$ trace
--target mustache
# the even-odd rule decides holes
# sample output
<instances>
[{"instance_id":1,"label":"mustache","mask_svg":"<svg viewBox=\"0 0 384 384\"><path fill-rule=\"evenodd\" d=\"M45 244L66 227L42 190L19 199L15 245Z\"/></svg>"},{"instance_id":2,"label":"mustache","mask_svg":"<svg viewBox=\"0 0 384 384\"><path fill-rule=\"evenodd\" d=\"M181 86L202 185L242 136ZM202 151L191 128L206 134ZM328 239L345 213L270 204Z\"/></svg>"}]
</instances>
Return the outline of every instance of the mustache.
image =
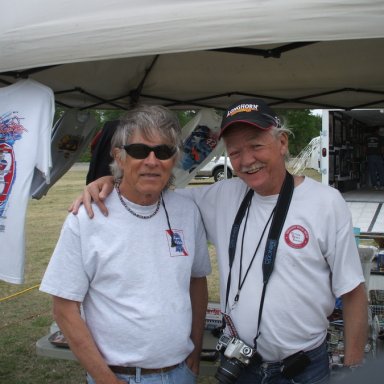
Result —
<instances>
[{"instance_id":1,"label":"mustache","mask_svg":"<svg viewBox=\"0 0 384 384\"><path fill-rule=\"evenodd\" d=\"M257 162L249 166L242 166L240 169L241 172L244 173L251 172L257 170L258 170L264 167L264 164L262 163Z\"/></svg>"}]
</instances>

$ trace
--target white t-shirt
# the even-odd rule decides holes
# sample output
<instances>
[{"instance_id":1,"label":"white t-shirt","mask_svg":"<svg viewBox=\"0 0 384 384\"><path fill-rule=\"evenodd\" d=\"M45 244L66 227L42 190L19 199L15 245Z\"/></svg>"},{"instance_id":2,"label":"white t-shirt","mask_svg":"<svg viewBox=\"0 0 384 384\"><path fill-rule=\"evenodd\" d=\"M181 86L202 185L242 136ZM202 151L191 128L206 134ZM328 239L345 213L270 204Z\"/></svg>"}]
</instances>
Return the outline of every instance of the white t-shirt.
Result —
<instances>
[{"instance_id":1,"label":"white t-shirt","mask_svg":"<svg viewBox=\"0 0 384 384\"><path fill-rule=\"evenodd\" d=\"M257 346L259 352L266 361L278 361L300 350L310 350L321 344L325 338L328 325L327 317L333 312L336 298L352 290L364 280L362 269L352 229L351 215L345 202L338 191L308 178L306 179L295 189L287 217L280 238L274 268L267 287ZM247 185L237 178L220 182L208 187L179 190L183 194L192 196L199 208L207 231L208 240L212 241L216 247L219 267L222 311L225 309L226 286L229 270L228 253L229 237L235 216L247 190ZM252 266L241 290L238 302L231 311L238 288L240 265L240 254L245 217L239 233L231 277L231 288L228 302L230 315L242 340L252 346L257 330L258 314L263 282L262 263L269 225L264 235ZM254 193L247 223L243 247L242 278L244 277L266 224L277 201L277 195L264 197Z\"/></svg>"},{"instance_id":2,"label":"white t-shirt","mask_svg":"<svg viewBox=\"0 0 384 384\"><path fill-rule=\"evenodd\" d=\"M51 132L54 113L54 96L51 89L33 80L21 80L14 84L0 89L0 245L0 279L12 283L21 284L24 280L25 238L24 229L31 182L35 166L43 173L49 183L49 171L51 164Z\"/></svg>"},{"instance_id":3,"label":"white t-shirt","mask_svg":"<svg viewBox=\"0 0 384 384\"><path fill-rule=\"evenodd\" d=\"M71 214L67 217L58 242L39 289L53 295L83 303L83 310L87 324L101 353L109 365L138 366L145 368L157 368L176 364L184 360L194 348L190 336L191 328L190 277L205 277L211 270L204 228L197 208L192 201L169 191L164 194L165 205L177 245L171 248L171 239L164 209L162 205L156 215L149 219L137 218L125 209L114 190L106 202L110 214L105 218L95 207L95 218L90 220L82 207L77 216ZM124 200L137 213L147 215L155 210L156 206L139 206Z\"/></svg>"}]
</instances>

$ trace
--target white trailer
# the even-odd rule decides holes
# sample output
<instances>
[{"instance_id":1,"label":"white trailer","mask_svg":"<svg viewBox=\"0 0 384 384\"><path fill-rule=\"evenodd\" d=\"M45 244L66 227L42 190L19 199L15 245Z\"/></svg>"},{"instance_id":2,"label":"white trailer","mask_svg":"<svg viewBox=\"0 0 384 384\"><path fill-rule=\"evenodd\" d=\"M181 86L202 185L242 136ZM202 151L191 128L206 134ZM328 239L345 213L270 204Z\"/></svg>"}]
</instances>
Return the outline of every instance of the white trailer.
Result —
<instances>
[{"instance_id":1,"label":"white trailer","mask_svg":"<svg viewBox=\"0 0 384 384\"><path fill-rule=\"evenodd\" d=\"M367 164L364 153L364 139L368 132L377 128L384 127L384 110L380 109L372 110L323 110L322 121L320 160L320 170L323 183L328 184L338 189L343 195L351 210L354 225L359 228L364 236L384 237L384 191L374 190L371 186L367 170Z\"/></svg>"}]
</instances>

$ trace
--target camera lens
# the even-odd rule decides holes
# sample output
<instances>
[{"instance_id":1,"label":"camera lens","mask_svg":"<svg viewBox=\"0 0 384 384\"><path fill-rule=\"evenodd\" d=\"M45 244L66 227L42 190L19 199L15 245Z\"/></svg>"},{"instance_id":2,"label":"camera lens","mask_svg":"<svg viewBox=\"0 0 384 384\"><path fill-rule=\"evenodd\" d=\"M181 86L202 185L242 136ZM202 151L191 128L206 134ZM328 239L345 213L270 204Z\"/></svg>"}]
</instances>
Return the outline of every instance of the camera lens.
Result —
<instances>
[{"instance_id":1,"label":"camera lens","mask_svg":"<svg viewBox=\"0 0 384 384\"><path fill-rule=\"evenodd\" d=\"M242 364L235 362L237 361L227 359L223 359L221 365L218 369L215 375L215 378L220 382L218 383L227 384L231 384L235 383L235 382L239 376L243 368Z\"/></svg>"},{"instance_id":2,"label":"camera lens","mask_svg":"<svg viewBox=\"0 0 384 384\"><path fill-rule=\"evenodd\" d=\"M248 356L246 357L252 356L252 349L249 347L243 347L242 351L243 355Z\"/></svg>"}]
</instances>

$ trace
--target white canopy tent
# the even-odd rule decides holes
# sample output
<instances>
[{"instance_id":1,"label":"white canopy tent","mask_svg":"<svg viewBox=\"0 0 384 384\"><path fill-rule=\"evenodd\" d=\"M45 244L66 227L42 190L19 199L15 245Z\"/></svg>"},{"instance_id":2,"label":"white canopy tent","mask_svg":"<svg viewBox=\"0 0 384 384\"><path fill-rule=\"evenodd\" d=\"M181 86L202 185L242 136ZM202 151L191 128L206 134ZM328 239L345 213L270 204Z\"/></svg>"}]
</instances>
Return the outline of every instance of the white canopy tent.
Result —
<instances>
[{"instance_id":1,"label":"white canopy tent","mask_svg":"<svg viewBox=\"0 0 384 384\"><path fill-rule=\"evenodd\" d=\"M263 97L271 106L299 108L383 108L384 101L384 2L380 0L198 0L63 0L59 2L46 0L1 0L2 22L0 26L0 86L13 83L19 78L28 76L52 88L59 106L85 108L128 108L137 101L162 104L172 107L181 106L201 106L223 108L235 100L249 95Z\"/></svg>"}]
</instances>

